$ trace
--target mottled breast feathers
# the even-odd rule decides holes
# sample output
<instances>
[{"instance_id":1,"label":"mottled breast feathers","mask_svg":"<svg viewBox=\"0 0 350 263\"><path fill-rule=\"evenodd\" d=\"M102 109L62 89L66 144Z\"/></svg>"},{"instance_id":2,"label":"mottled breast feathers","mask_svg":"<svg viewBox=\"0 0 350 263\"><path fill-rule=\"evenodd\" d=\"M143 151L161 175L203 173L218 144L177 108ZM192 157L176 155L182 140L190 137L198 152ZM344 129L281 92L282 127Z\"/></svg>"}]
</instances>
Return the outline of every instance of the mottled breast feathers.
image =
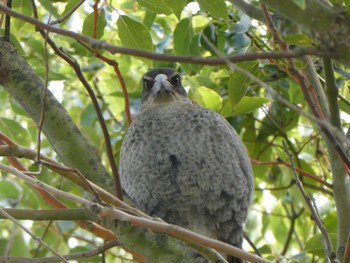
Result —
<instances>
[{"instance_id":1,"label":"mottled breast feathers","mask_svg":"<svg viewBox=\"0 0 350 263\"><path fill-rule=\"evenodd\" d=\"M123 142L120 160L120 169L123 187L126 192L142 210L150 214L161 218L170 223L177 224L205 235L209 237L218 239L238 247L242 246L243 225L246 218L253 191L253 177L250 162L245 149L237 133L225 119L214 111L192 104L182 86L179 73L170 68L163 68L150 71L143 76L143 92L141 102L141 112L133 121ZM230 262L239 262L239 259L229 258Z\"/></svg>"}]
</instances>

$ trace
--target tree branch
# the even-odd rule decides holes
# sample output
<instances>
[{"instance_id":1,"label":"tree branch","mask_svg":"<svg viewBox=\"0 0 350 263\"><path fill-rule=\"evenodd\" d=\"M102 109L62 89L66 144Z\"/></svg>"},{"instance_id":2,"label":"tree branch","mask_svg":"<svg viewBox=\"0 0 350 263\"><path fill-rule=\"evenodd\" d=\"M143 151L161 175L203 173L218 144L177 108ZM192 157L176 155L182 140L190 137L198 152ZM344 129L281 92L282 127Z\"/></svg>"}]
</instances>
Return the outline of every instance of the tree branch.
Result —
<instances>
[{"instance_id":1,"label":"tree branch","mask_svg":"<svg viewBox=\"0 0 350 263\"><path fill-rule=\"evenodd\" d=\"M272 9L302 27L307 32L318 40L322 44L318 45L324 50L333 50L338 54L337 59L342 63L349 65L350 61L350 44L349 35L350 37L349 11L339 5L335 6L331 6L327 1L311 0L303 1L304 6L298 5L297 1L262 0L260 0Z\"/></svg>"},{"instance_id":2,"label":"tree branch","mask_svg":"<svg viewBox=\"0 0 350 263\"><path fill-rule=\"evenodd\" d=\"M0 163L0 170L6 171L27 182L33 185L41 188L56 196L62 197L78 203L83 206L88 208L95 216L89 219L98 223L103 223L112 231L117 235L119 239L124 245L134 247L143 248L142 253L146 255L156 249L158 254L157 257L152 258L153 262L170 262L165 258L169 257L169 251L176 252L176 258L189 260L194 257L193 251L190 251L185 248L181 249L181 244L174 239L167 239L166 243L161 236L154 237L154 233L145 229L149 229L156 232L171 235L184 241L189 244L195 243L203 247L208 247L230 255L254 262L261 263L269 263L271 262L252 254L245 252L238 248L220 241L208 238L178 226L172 225L162 222L132 215L125 212L114 207L106 206L93 202L87 200L81 197L62 191L26 175L16 169L7 166ZM158 246L166 246L161 249L153 247L156 239ZM129 224L143 228L136 231ZM144 240L144 242L140 242L134 238ZM174 251L174 247L181 250L179 251ZM159 253L165 253L162 257ZM150 244L146 244L149 240Z\"/></svg>"},{"instance_id":3,"label":"tree branch","mask_svg":"<svg viewBox=\"0 0 350 263\"><path fill-rule=\"evenodd\" d=\"M3 209L0 208L0 215L4 216L3 217L8 219L12 221L15 225L19 227L29 235L31 236L31 238L35 240L44 246L50 251L64 262L68 262L67 263L69 262L55 250L38 237L36 236L24 226L21 224L14 218L10 215Z\"/></svg>"},{"instance_id":4,"label":"tree branch","mask_svg":"<svg viewBox=\"0 0 350 263\"><path fill-rule=\"evenodd\" d=\"M50 91L47 91L45 102L46 106L45 116L46 120L43 126L43 131L54 149L64 163L68 166L76 168L90 180L112 193L114 192L113 183L105 168L103 167L99 158L95 147L87 142L66 111ZM40 120L41 107L44 85L42 81L35 73L29 64L20 56L15 51L10 45L0 40L0 83L15 99L24 109L37 125Z\"/></svg>"},{"instance_id":5,"label":"tree branch","mask_svg":"<svg viewBox=\"0 0 350 263\"><path fill-rule=\"evenodd\" d=\"M335 55L333 52L323 51L322 52L314 48L300 48L290 51L270 52L254 53L237 55L233 55L217 58L209 58L193 56L189 56L155 53L137 49L128 48L112 45L103 41L100 41L78 33L56 27L51 26L31 17L22 14L9 9L2 5L0 5L0 10L7 14L20 19L43 29L81 41L89 45L94 49L103 49L115 54L117 53L122 54L129 55L162 61L171 61L184 62L196 64L213 65L222 65L227 63L227 61L233 62L250 61L262 59L268 59L291 58L303 57L307 55L316 55L322 57L332 57Z\"/></svg>"},{"instance_id":6,"label":"tree branch","mask_svg":"<svg viewBox=\"0 0 350 263\"><path fill-rule=\"evenodd\" d=\"M333 250L332 244L328 233L318 213L310 195L306 194L306 193L300 180L296 172L293 159L287 148L286 144L282 140L283 144L285 153L287 154L290 160L292 167L293 174L296 181L296 185L300 191L308 206L311 215L311 219L315 222L320 231L321 232L324 243L325 248L325 253L327 257L330 261L331 262L337 263L336 255Z\"/></svg>"},{"instance_id":7,"label":"tree branch","mask_svg":"<svg viewBox=\"0 0 350 263\"><path fill-rule=\"evenodd\" d=\"M37 221L60 220L87 220L91 218L91 213L88 209L84 208L72 208L70 209L39 209L41 210L35 209L36 210L30 209L2 209L9 215L18 220L30 220ZM8 218L3 215L0 215L0 218L5 219Z\"/></svg>"},{"instance_id":8,"label":"tree branch","mask_svg":"<svg viewBox=\"0 0 350 263\"><path fill-rule=\"evenodd\" d=\"M98 255L104 252L113 247L118 246L120 245L118 241L114 240L113 241L109 241L97 248L89 251L87 251L76 253L66 255L62 256L67 260L73 260L82 259ZM57 257L51 257L33 258L29 259L24 257L1 257L0 255L0 262L23 262L38 263L57 262L61 262L62 260L61 258Z\"/></svg>"}]
</instances>

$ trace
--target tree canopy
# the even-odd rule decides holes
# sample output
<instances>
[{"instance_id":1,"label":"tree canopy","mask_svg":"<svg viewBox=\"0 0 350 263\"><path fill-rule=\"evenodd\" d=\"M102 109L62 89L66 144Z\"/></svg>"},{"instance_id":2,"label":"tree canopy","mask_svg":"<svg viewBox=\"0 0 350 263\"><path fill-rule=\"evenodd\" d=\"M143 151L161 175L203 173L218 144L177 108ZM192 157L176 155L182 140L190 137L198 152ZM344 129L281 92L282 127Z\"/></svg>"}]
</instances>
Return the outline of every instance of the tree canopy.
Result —
<instances>
[{"instance_id":1,"label":"tree canopy","mask_svg":"<svg viewBox=\"0 0 350 263\"><path fill-rule=\"evenodd\" d=\"M1 41L0 49L0 261L13 262L58 262L72 260L92 262L144 262L199 262L195 250L211 261L224 262L223 258L210 248L256 262L350 262L350 166L349 145L350 97L349 90L350 40L350 2L346 0L262 0L258 1L236 0L135 0L0 0ZM237 130L249 153L255 177L255 192L245 228L244 251L152 218L130 205L130 201L123 199L119 180L118 163L121 144L133 117L138 114L141 91L140 79L150 68L171 67L181 72L184 85L192 102L218 112Z\"/></svg>"}]
</instances>

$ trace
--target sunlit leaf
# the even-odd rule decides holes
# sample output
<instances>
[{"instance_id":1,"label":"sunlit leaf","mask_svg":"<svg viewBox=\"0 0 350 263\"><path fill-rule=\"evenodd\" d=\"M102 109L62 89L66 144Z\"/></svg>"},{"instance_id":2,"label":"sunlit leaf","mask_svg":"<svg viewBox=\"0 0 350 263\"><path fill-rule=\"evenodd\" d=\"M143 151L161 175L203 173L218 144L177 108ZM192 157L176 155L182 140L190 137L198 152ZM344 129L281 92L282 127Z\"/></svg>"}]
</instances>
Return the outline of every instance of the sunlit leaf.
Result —
<instances>
[{"instance_id":1,"label":"sunlit leaf","mask_svg":"<svg viewBox=\"0 0 350 263\"><path fill-rule=\"evenodd\" d=\"M61 17L65 16L66 14L70 12L73 8L74 7L81 1L79 0L69 0L65 7L64 11L62 12ZM69 18L68 16L67 20Z\"/></svg>"},{"instance_id":2,"label":"sunlit leaf","mask_svg":"<svg viewBox=\"0 0 350 263\"><path fill-rule=\"evenodd\" d=\"M53 20L54 18L58 18L59 16L57 9L52 3L52 1L46 0L38 0L43 7L45 7L45 9L49 12L50 16L50 20Z\"/></svg>"},{"instance_id":3,"label":"sunlit leaf","mask_svg":"<svg viewBox=\"0 0 350 263\"><path fill-rule=\"evenodd\" d=\"M179 20L180 20L181 16L181 13L187 3L187 0L175 0L177 1L171 0L163 0L165 5L167 5L169 7Z\"/></svg>"},{"instance_id":4,"label":"sunlit leaf","mask_svg":"<svg viewBox=\"0 0 350 263\"><path fill-rule=\"evenodd\" d=\"M6 198L7 199L10 199L14 201L19 198L20 193L17 186L13 183L10 181L0 180L0 202L4 202Z\"/></svg>"},{"instance_id":5,"label":"sunlit leaf","mask_svg":"<svg viewBox=\"0 0 350 263\"><path fill-rule=\"evenodd\" d=\"M227 7L224 1L220 0L197 0L198 3L201 9L210 13L213 17L225 19L223 20L227 21L228 19L228 14Z\"/></svg>"},{"instance_id":6,"label":"sunlit leaf","mask_svg":"<svg viewBox=\"0 0 350 263\"><path fill-rule=\"evenodd\" d=\"M200 39L200 43L203 48L213 53L214 54L216 54L217 36L217 31L214 25L212 24L210 24L202 30Z\"/></svg>"},{"instance_id":7,"label":"sunlit leaf","mask_svg":"<svg viewBox=\"0 0 350 263\"><path fill-rule=\"evenodd\" d=\"M151 37L149 32L143 24L136 21L132 19L127 16L120 16L117 22L118 30L118 34L122 42L123 46L127 47L140 49L144 50L153 51L153 45Z\"/></svg>"},{"instance_id":8,"label":"sunlit leaf","mask_svg":"<svg viewBox=\"0 0 350 263\"><path fill-rule=\"evenodd\" d=\"M30 135L29 134L27 130L28 129L23 128L19 123L13 120L2 117L0 117L0 130L15 141L22 146L29 146Z\"/></svg>"},{"instance_id":9,"label":"sunlit leaf","mask_svg":"<svg viewBox=\"0 0 350 263\"><path fill-rule=\"evenodd\" d=\"M90 37L93 37L94 32L94 13L90 13L85 19L84 21L82 33ZM100 39L103 36L105 28L107 24L105 17L105 13L104 9L102 9L98 16L97 20L96 35L96 39Z\"/></svg>"},{"instance_id":10,"label":"sunlit leaf","mask_svg":"<svg viewBox=\"0 0 350 263\"><path fill-rule=\"evenodd\" d=\"M224 117L235 116L248 113L258 108L264 104L270 101L270 99L262 97L250 97L244 96L240 101L235 107L232 105L230 101L226 101L226 102L221 110L221 113Z\"/></svg>"},{"instance_id":11,"label":"sunlit leaf","mask_svg":"<svg viewBox=\"0 0 350 263\"><path fill-rule=\"evenodd\" d=\"M193 36L193 32L191 20L190 18L186 18L186 19L181 20L177 25L174 32L174 48L176 53L179 54L188 54L189 52L189 47Z\"/></svg>"},{"instance_id":12,"label":"sunlit leaf","mask_svg":"<svg viewBox=\"0 0 350 263\"><path fill-rule=\"evenodd\" d=\"M194 93L193 98L196 103L203 107L208 108L209 108L216 111L220 110L220 109L222 105L222 100L221 96L214 91L208 88L201 86L197 87Z\"/></svg>"},{"instance_id":13,"label":"sunlit leaf","mask_svg":"<svg viewBox=\"0 0 350 263\"><path fill-rule=\"evenodd\" d=\"M289 35L283 38L286 42L287 43L290 45L302 46L304 47L311 46L313 43L312 39L308 36L304 34L299 34L297 35Z\"/></svg>"},{"instance_id":14,"label":"sunlit leaf","mask_svg":"<svg viewBox=\"0 0 350 263\"><path fill-rule=\"evenodd\" d=\"M248 86L251 81L251 79L245 74L238 70L235 70L231 75L229 79L228 86L228 92L232 107L236 107L241 100L245 95L248 88ZM257 69L258 64L255 62L245 62L241 63L238 63L237 66L250 72L255 72Z\"/></svg>"},{"instance_id":15,"label":"sunlit leaf","mask_svg":"<svg viewBox=\"0 0 350 263\"><path fill-rule=\"evenodd\" d=\"M304 10L306 6L305 1L306 0L292 0L295 4L299 6L302 10Z\"/></svg>"},{"instance_id":16,"label":"sunlit leaf","mask_svg":"<svg viewBox=\"0 0 350 263\"><path fill-rule=\"evenodd\" d=\"M308 240L307 241L304 250L311 254L320 256L324 256L325 251L321 241L322 235L320 234L316 234L313 236ZM335 233L328 233L330 237L333 244L333 248L336 243L337 238L337 234Z\"/></svg>"},{"instance_id":17,"label":"sunlit leaf","mask_svg":"<svg viewBox=\"0 0 350 263\"><path fill-rule=\"evenodd\" d=\"M172 12L171 8L167 5L165 4L163 0L137 0L137 1L140 6L145 8L155 13L159 14L163 14L168 15L172 13Z\"/></svg>"}]
</instances>

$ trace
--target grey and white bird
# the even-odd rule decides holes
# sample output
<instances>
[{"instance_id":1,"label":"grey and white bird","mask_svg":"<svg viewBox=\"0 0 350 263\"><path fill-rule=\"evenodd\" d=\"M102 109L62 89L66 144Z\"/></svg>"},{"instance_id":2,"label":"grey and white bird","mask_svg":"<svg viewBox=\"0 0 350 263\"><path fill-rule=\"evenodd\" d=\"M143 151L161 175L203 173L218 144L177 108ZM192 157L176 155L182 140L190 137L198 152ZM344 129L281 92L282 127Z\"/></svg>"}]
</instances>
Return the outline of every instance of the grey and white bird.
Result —
<instances>
[{"instance_id":1,"label":"grey and white bird","mask_svg":"<svg viewBox=\"0 0 350 263\"><path fill-rule=\"evenodd\" d=\"M180 73L170 68L159 68L147 72L142 78L143 86L140 113L133 121L123 141L120 158L120 171L123 188L140 209L153 216L159 217L169 223L176 224L212 238L217 239L241 248L243 237L243 226L247 216L248 207L252 198L253 188L253 176L249 158L242 142L233 127L219 114L211 110L192 104L181 82ZM228 257L229 262L241 262L238 258Z\"/></svg>"}]
</instances>

